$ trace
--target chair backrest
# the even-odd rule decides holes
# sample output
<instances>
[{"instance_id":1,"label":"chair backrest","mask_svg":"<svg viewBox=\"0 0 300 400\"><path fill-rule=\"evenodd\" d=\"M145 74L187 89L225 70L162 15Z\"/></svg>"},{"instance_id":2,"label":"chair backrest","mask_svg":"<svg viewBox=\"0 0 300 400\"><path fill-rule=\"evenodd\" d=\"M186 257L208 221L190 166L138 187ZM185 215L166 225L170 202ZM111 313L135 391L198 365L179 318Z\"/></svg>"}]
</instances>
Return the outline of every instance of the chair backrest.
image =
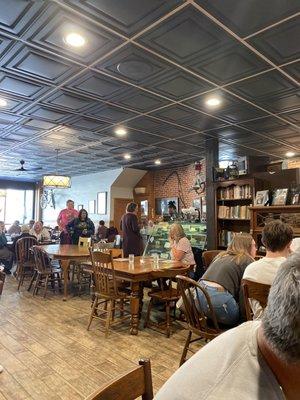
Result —
<instances>
[{"instance_id":1,"label":"chair backrest","mask_svg":"<svg viewBox=\"0 0 300 400\"><path fill-rule=\"evenodd\" d=\"M43 273L46 270L50 268L51 268L51 260L48 254L42 247L38 246L33 246L32 249L34 255L35 265L35 266L38 271L39 272Z\"/></svg>"},{"instance_id":2,"label":"chair backrest","mask_svg":"<svg viewBox=\"0 0 300 400\"><path fill-rule=\"evenodd\" d=\"M83 237L79 237L78 243L78 247L90 247L91 242L91 238Z\"/></svg>"},{"instance_id":3,"label":"chair backrest","mask_svg":"<svg viewBox=\"0 0 300 400\"><path fill-rule=\"evenodd\" d=\"M242 284L244 299L246 315L247 320L252 320L253 318L253 313L249 299L253 299L259 302L261 306L263 309L266 307L269 293L270 289L270 285L260 283L251 281L246 279L242 279L241 284Z\"/></svg>"},{"instance_id":4,"label":"chair backrest","mask_svg":"<svg viewBox=\"0 0 300 400\"><path fill-rule=\"evenodd\" d=\"M118 292L117 285L113 263L113 259L111 253L103 252L105 251L93 250L90 246L90 253L93 270L95 285L95 290L103 296L109 298L113 296L117 296Z\"/></svg>"},{"instance_id":5,"label":"chair backrest","mask_svg":"<svg viewBox=\"0 0 300 400\"><path fill-rule=\"evenodd\" d=\"M4 284L6 275L5 274L5 273L0 270L0 296L1 296L3 289Z\"/></svg>"},{"instance_id":6,"label":"chair backrest","mask_svg":"<svg viewBox=\"0 0 300 400\"><path fill-rule=\"evenodd\" d=\"M97 243L93 243L92 246L93 250L103 250L110 249L114 248L114 242L106 243L108 242L95 242Z\"/></svg>"},{"instance_id":7,"label":"chair backrest","mask_svg":"<svg viewBox=\"0 0 300 400\"><path fill-rule=\"evenodd\" d=\"M213 260L221 251L222 250L207 250L209 251L204 251L202 254L203 260L203 264L206 271L207 269Z\"/></svg>"},{"instance_id":8,"label":"chair backrest","mask_svg":"<svg viewBox=\"0 0 300 400\"><path fill-rule=\"evenodd\" d=\"M86 400L134 400L141 396L142 396L142 400L153 400L153 390L150 359L139 359L139 365L129 372L115 379L91 395L86 398Z\"/></svg>"},{"instance_id":9,"label":"chair backrest","mask_svg":"<svg viewBox=\"0 0 300 400\"><path fill-rule=\"evenodd\" d=\"M37 239L34 237L24 237L17 240L15 247L16 260L18 264L22 264L29 261L34 261L33 251L32 253L31 249L33 246L38 244Z\"/></svg>"},{"instance_id":10,"label":"chair backrest","mask_svg":"<svg viewBox=\"0 0 300 400\"><path fill-rule=\"evenodd\" d=\"M217 334L221 333L216 317L214 309L211 302L210 297L207 291L197 282L187 277L179 275L176 276L180 293L181 294L184 308L184 312L187 322L189 328L197 334L201 334L205 337L209 339L214 338ZM200 303L199 293L201 293L205 296L208 306L209 310L204 313ZM210 315L209 320L206 315L206 314Z\"/></svg>"}]
</instances>

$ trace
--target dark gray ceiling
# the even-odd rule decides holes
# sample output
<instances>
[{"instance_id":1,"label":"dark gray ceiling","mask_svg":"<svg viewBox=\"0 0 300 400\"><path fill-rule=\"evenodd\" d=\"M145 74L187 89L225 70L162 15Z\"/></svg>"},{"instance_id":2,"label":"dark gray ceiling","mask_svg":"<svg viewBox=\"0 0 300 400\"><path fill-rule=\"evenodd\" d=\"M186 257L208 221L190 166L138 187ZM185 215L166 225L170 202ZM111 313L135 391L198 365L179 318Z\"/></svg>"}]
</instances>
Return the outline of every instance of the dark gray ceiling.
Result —
<instances>
[{"instance_id":1,"label":"dark gray ceiling","mask_svg":"<svg viewBox=\"0 0 300 400\"><path fill-rule=\"evenodd\" d=\"M0 0L0 98L8 100L7 106L0 108L0 176L17 176L10 170L18 167L19 159L25 159L28 168L42 166L44 170L19 175L20 178L38 179L44 172L53 172L55 164L55 149L60 148L59 172L74 175L95 172L123 166L152 169L154 159L161 158L163 167L180 165L204 157L206 141L216 138L220 139L220 154L222 159L238 155L267 155L274 160L283 158L287 150L300 154L299 119L300 115L299 82L300 0L203 0L191 1L169 0L88 0L44 1ZM77 49L66 45L64 38L67 32L78 32L86 39L86 45ZM220 107L213 109L206 107L205 100L215 95L223 99ZM125 138L117 138L114 131L117 126L127 127L128 133ZM124 160L123 153L131 153L131 160Z\"/></svg>"}]
</instances>

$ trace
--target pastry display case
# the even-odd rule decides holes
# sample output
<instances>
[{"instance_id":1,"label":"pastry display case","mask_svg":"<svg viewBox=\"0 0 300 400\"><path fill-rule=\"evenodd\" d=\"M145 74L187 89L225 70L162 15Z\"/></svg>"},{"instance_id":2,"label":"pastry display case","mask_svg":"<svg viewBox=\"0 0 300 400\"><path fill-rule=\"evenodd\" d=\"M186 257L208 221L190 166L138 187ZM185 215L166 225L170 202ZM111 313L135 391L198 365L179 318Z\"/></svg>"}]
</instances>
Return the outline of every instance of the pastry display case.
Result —
<instances>
[{"instance_id":1,"label":"pastry display case","mask_svg":"<svg viewBox=\"0 0 300 400\"><path fill-rule=\"evenodd\" d=\"M143 256L150 256L154 254L159 254L159 258L170 259L170 244L168 239L170 226L171 226L173 222L161 222L154 226L152 231L148 239L144 252ZM191 244L191 246L203 250L206 248L206 224L204 223L191 222L191 223L184 221L185 222L180 222L183 228L185 233Z\"/></svg>"}]
</instances>

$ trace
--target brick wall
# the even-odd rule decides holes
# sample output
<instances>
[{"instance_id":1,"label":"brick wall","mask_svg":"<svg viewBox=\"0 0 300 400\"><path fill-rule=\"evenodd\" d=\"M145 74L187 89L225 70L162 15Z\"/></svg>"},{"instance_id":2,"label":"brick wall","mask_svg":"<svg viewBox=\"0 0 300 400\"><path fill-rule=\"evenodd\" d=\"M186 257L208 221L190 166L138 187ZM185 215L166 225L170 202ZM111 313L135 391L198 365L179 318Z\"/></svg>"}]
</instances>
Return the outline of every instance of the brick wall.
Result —
<instances>
[{"instance_id":1,"label":"brick wall","mask_svg":"<svg viewBox=\"0 0 300 400\"><path fill-rule=\"evenodd\" d=\"M186 207L191 206L194 199L198 199L199 197L195 191L190 191L191 186L194 184L196 174L194 164L195 163L189 165L170 169L151 171L145 174L145 175L137 185L137 187L146 187L146 195L135 195L135 201L138 202L143 199L147 199L149 203L150 218L152 216L155 209L155 198L174 197L182 197L183 203L180 199L180 208L184 207L183 201ZM181 191L177 177L174 173L165 183L166 178L175 170L178 174L181 185ZM204 164L202 168L206 168Z\"/></svg>"}]
</instances>

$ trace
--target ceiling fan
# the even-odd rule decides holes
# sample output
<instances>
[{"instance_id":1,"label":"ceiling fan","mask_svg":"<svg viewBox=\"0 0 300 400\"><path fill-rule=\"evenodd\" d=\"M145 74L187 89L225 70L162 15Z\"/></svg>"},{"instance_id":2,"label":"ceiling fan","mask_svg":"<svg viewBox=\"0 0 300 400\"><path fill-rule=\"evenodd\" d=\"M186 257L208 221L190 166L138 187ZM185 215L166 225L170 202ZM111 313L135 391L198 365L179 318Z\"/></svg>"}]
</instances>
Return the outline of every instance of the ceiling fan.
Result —
<instances>
[{"instance_id":1,"label":"ceiling fan","mask_svg":"<svg viewBox=\"0 0 300 400\"><path fill-rule=\"evenodd\" d=\"M28 172L33 171L42 170L42 167L38 167L30 168L28 169L24 167L25 162L24 160L20 160L20 163L21 167L14 170L14 171L21 172Z\"/></svg>"}]
</instances>

